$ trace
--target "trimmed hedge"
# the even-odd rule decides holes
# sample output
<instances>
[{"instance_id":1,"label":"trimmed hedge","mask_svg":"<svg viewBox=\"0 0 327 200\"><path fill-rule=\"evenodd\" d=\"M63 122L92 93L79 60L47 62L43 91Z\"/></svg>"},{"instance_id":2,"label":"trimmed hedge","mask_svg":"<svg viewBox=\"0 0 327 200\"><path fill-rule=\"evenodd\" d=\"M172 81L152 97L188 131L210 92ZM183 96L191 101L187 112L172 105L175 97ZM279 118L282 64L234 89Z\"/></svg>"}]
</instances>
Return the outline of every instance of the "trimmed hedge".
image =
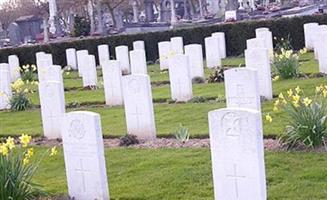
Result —
<instances>
[{"instance_id":1,"label":"trimmed hedge","mask_svg":"<svg viewBox=\"0 0 327 200\"><path fill-rule=\"evenodd\" d=\"M327 15L318 15L314 16L308 16L288 18L282 18L270 20L248 21L215 25L197 27L180 29L161 32L156 32L127 35L121 35L102 37L98 37L79 39L69 41L38 45L34 45L15 48L8 48L0 49L0 62L8 62L8 55L15 54L19 56L21 64L30 64L35 63L35 53L41 51L53 54L54 63L65 67L66 63L65 49L70 48L76 48L77 50L86 49L92 54L97 55L97 45L104 44L109 44L112 56L114 56L114 47L120 45L128 45L131 49L133 41L140 40L144 40L146 44L147 58L148 60L155 61L158 57L158 42L168 40L174 36L182 36L184 39L184 44L198 43L204 45L204 38L210 36L211 33L220 31L225 32L226 36L227 54L230 56L237 56L243 54L244 50L246 47L246 40L255 37L255 29L261 27L268 27L272 32L274 36L278 38L290 36L292 40L292 45L296 50L303 48L304 42L303 24L311 22L317 22L321 24L327 24Z\"/></svg>"}]
</instances>

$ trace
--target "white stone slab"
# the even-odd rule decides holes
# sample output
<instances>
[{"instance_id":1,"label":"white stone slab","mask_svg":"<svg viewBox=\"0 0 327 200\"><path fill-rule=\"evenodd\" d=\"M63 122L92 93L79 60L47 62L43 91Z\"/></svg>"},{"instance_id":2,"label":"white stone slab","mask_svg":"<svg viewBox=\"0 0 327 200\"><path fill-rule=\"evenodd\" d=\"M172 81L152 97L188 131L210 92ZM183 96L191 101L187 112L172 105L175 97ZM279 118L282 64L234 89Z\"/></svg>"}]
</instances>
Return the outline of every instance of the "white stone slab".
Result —
<instances>
[{"instance_id":1,"label":"white stone slab","mask_svg":"<svg viewBox=\"0 0 327 200\"><path fill-rule=\"evenodd\" d=\"M222 65L220 53L219 46L219 39L216 37L209 37L205 38L205 43L206 61L207 67L210 68L220 67Z\"/></svg>"},{"instance_id":2,"label":"white stone slab","mask_svg":"<svg viewBox=\"0 0 327 200\"><path fill-rule=\"evenodd\" d=\"M39 56L37 63L38 61L37 71L38 69L38 81L41 82L47 81L47 75L50 67L53 66L52 55L50 54L41 54L40 58Z\"/></svg>"},{"instance_id":3,"label":"white stone slab","mask_svg":"<svg viewBox=\"0 0 327 200\"><path fill-rule=\"evenodd\" d=\"M109 59L110 61L110 55L109 46L107 45L99 45L98 48L99 63L102 68L104 64L104 63L108 61Z\"/></svg>"},{"instance_id":4,"label":"white stone slab","mask_svg":"<svg viewBox=\"0 0 327 200\"><path fill-rule=\"evenodd\" d=\"M104 64L102 68L103 75L104 89L105 93L106 105L110 106L114 106L123 105L122 83L122 75L119 61L113 60L108 61L104 62Z\"/></svg>"},{"instance_id":5,"label":"white stone slab","mask_svg":"<svg viewBox=\"0 0 327 200\"><path fill-rule=\"evenodd\" d=\"M169 41L165 41L163 42L159 42L158 44L159 56L160 66L160 70L167 70L169 67L169 62L168 62L171 51L170 50L170 45L171 45Z\"/></svg>"},{"instance_id":6,"label":"white stone slab","mask_svg":"<svg viewBox=\"0 0 327 200\"><path fill-rule=\"evenodd\" d=\"M93 55L88 55L87 65L85 67L83 74L83 87L91 87L93 88L97 86L97 78L96 63L95 56Z\"/></svg>"},{"instance_id":7,"label":"white stone slab","mask_svg":"<svg viewBox=\"0 0 327 200\"><path fill-rule=\"evenodd\" d=\"M317 32L314 35L314 51L315 59L319 60L319 48L323 45L324 45L321 40L322 37L327 34L327 25L320 25L317 27L313 29Z\"/></svg>"},{"instance_id":8,"label":"white stone slab","mask_svg":"<svg viewBox=\"0 0 327 200\"><path fill-rule=\"evenodd\" d=\"M45 52L37 52L36 55L36 64L37 68L38 68L40 64L39 63L40 58L41 59L44 54L45 56Z\"/></svg>"},{"instance_id":9,"label":"white stone slab","mask_svg":"<svg viewBox=\"0 0 327 200\"><path fill-rule=\"evenodd\" d=\"M272 33L268 28L262 27L263 28L258 28L255 30L256 36L256 38L261 38L265 40L266 47L268 50L270 55L273 54L273 37Z\"/></svg>"},{"instance_id":10,"label":"white stone slab","mask_svg":"<svg viewBox=\"0 0 327 200\"><path fill-rule=\"evenodd\" d=\"M21 79L20 68L20 64L19 59L17 55L10 55L8 58L8 62L10 67L11 79L12 82L14 82L18 80L20 77Z\"/></svg>"},{"instance_id":11,"label":"white stone slab","mask_svg":"<svg viewBox=\"0 0 327 200\"><path fill-rule=\"evenodd\" d=\"M260 96L262 96L269 100L273 98L272 84L271 73L271 69L269 55L268 49L264 48L257 48L253 49L249 49L245 50L245 59L246 67L252 69L257 70L258 74L259 84L259 90Z\"/></svg>"},{"instance_id":12,"label":"white stone slab","mask_svg":"<svg viewBox=\"0 0 327 200\"><path fill-rule=\"evenodd\" d=\"M178 54L182 54L184 53L184 49L183 38L181 37L172 37L170 41L171 47L170 45L171 54L175 55Z\"/></svg>"},{"instance_id":13,"label":"white stone slab","mask_svg":"<svg viewBox=\"0 0 327 200\"><path fill-rule=\"evenodd\" d=\"M303 25L304 29L305 43L305 47L310 50L313 50L314 46L314 33L315 29L320 25L317 23L307 23Z\"/></svg>"},{"instance_id":14,"label":"white stone slab","mask_svg":"<svg viewBox=\"0 0 327 200\"><path fill-rule=\"evenodd\" d=\"M266 44L264 39L262 38L251 38L253 39L248 39L247 42L247 49L262 48L266 48Z\"/></svg>"},{"instance_id":15,"label":"white stone slab","mask_svg":"<svg viewBox=\"0 0 327 200\"><path fill-rule=\"evenodd\" d=\"M76 53L76 49L72 48L68 48L70 49L66 49L66 62L68 67L69 67L73 70L77 70L78 68L77 57Z\"/></svg>"},{"instance_id":16,"label":"white stone slab","mask_svg":"<svg viewBox=\"0 0 327 200\"><path fill-rule=\"evenodd\" d=\"M136 135L139 139L152 140L156 138L156 133L152 95L150 80L148 75L142 75L139 74L135 75L123 76L123 94L125 110L125 114L128 134Z\"/></svg>"},{"instance_id":17,"label":"white stone slab","mask_svg":"<svg viewBox=\"0 0 327 200\"><path fill-rule=\"evenodd\" d=\"M76 52L77 56L77 60L78 66L79 77L82 77L83 75L83 71L84 73L85 68L87 68L88 58L88 54L89 56L88 50L80 50Z\"/></svg>"},{"instance_id":18,"label":"white stone slab","mask_svg":"<svg viewBox=\"0 0 327 200\"><path fill-rule=\"evenodd\" d=\"M116 58L120 63L123 74L129 74L131 72L130 65L129 54L128 47L126 46L119 46L115 48Z\"/></svg>"},{"instance_id":19,"label":"white stone slab","mask_svg":"<svg viewBox=\"0 0 327 200\"><path fill-rule=\"evenodd\" d=\"M63 83L56 81L46 81L39 83L39 93L41 109L42 119L43 130L44 136L50 139L54 139L61 138L60 128L63 116L65 113L65 101Z\"/></svg>"},{"instance_id":20,"label":"white stone slab","mask_svg":"<svg viewBox=\"0 0 327 200\"><path fill-rule=\"evenodd\" d=\"M264 156L263 135L262 131L261 116L259 111L248 109L225 108L209 112L209 121L210 143L213 174L215 200L266 200L266 182Z\"/></svg>"},{"instance_id":21,"label":"white stone slab","mask_svg":"<svg viewBox=\"0 0 327 200\"><path fill-rule=\"evenodd\" d=\"M228 108L243 108L248 109L261 110L261 105L260 101L259 88L258 75L256 70L244 68L235 68L224 71L225 84L226 104Z\"/></svg>"},{"instance_id":22,"label":"white stone slab","mask_svg":"<svg viewBox=\"0 0 327 200\"><path fill-rule=\"evenodd\" d=\"M147 74L147 67L145 51L140 49L138 49L136 50L130 51L130 60L131 70L131 74Z\"/></svg>"},{"instance_id":23,"label":"white stone slab","mask_svg":"<svg viewBox=\"0 0 327 200\"><path fill-rule=\"evenodd\" d=\"M72 112L65 115L61 131L63 138L63 143L68 189L69 196L77 200L110 200L109 194L108 181L107 177L103 142L102 135L100 115L96 113L79 111L77 112Z\"/></svg>"},{"instance_id":24,"label":"white stone slab","mask_svg":"<svg viewBox=\"0 0 327 200\"><path fill-rule=\"evenodd\" d=\"M141 40L137 41L134 41L133 44L133 50L144 50L145 52L145 45L144 41L139 41Z\"/></svg>"},{"instance_id":25,"label":"white stone slab","mask_svg":"<svg viewBox=\"0 0 327 200\"><path fill-rule=\"evenodd\" d=\"M214 37L217 37L219 41L219 47L220 51L219 51L221 58L225 58L227 57L226 54L226 44L225 33L223 32L214 32L216 33L212 33L213 38Z\"/></svg>"},{"instance_id":26,"label":"white stone slab","mask_svg":"<svg viewBox=\"0 0 327 200\"><path fill-rule=\"evenodd\" d=\"M11 84L10 69L9 64L3 63L1 63L0 66L0 110L10 109L10 99L12 96Z\"/></svg>"},{"instance_id":27,"label":"white stone slab","mask_svg":"<svg viewBox=\"0 0 327 200\"><path fill-rule=\"evenodd\" d=\"M229 10L231 11L226 11L225 14L225 21L232 20L237 20L237 14L236 10Z\"/></svg>"},{"instance_id":28,"label":"white stone slab","mask_svg":"<svg viewBox=\"0 0 327 200\"><path fill-rule=\"evenodd\" d=\"M320 39L321 41L319 45L318 46L318 52L319 50L318 56L319 68L319 72L324 73L326 74L327 72L327 34L323 35L322 35Z\"/></svg>"},{"instance_id":29,"label":"white stone slab","mask_svg":"<svg viewBox=\"0 0 327 200\"><path fill-rule=\"evenodd\" d=\"M178 102L186 102L192 99L193 95L192 88L192 81L190 75L189 63L189 59L188 56L184 55L176 55L169 59L169 77L170 81L171 97L174 100Z\"/></svg>"},{"instance_id":30,"label":"white stone slab","mask_svg":"<svg viewBox=\"0 0 327 200\"><path fill-rule=\"evenodd\" d=\"M189 44L191 45L187 45L183 48L185 48L185 55L188 56L189 60L190 74L191 80L196 77L206 78L204 76L204 69L203 58L202 45L198 44Z\"/></svg>"}]
</instances>

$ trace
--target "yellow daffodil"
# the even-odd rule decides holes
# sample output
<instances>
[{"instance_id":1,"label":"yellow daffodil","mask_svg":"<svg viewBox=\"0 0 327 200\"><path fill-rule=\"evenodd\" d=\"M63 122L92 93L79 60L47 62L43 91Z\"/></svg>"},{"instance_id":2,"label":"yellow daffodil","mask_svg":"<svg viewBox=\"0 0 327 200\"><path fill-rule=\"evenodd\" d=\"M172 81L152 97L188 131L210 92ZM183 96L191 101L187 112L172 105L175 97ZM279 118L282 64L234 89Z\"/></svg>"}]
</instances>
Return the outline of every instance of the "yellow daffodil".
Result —
<instances>
[{"instance_id":1,"label":"yellow daffodil","mask_svg":"<svg viewBox=\"0 0 327 200\"><path fill-rule=\"evenodd\" d=\"M298 101L294 101L292 102L294 107L299 107L300 106Z\"/></svg>"},{"instance_id":2,"label":"yellow daffodil","mask_svg":"<svg viewBox=\"0 0 327 200\"><path fill-rule=\"evenodd\" d=\"M303 103L307 108L312 102L312 100L307 97L303 99Z\"/></svg>"},{"instance_id":3,"label":"yellow daffodil","mask_svg":"<svg viewBox=\"0 0 327 200\"><path fill-rule=\"evenodd\" d=\"M304 48L300 50L300 54L304 54L307 53L308 50L305 48Z\"/></svg>"},{"instance_id":4,"label":"yellow daffodil","mask_svg":"<svg viewBox=\"0 0 327 200\"><path fill-rule=\"evenodd\" d=\"M323 86L321 84L320 86L316 86L316 90L315 88L316 92L316 93L320 93L323 89Z\"/></svg>"},{"instance_id":5,"label":"yellow daffodil","mask_svg":"<svg viewBox=\"0 0 327 200\"><path fill-rule=\"evenodd\" d=\"M28 165L30 161L29 158L25 157L23 160L23 164L24 166Z\"/></svg>"},{"instance_id":6,"label":"yellow daffodil","mask_svg":"<svg viewBox=\"0 0 327 200\"><path fill-rule=\"evenodd\" d=\"M270 115L271 114L267 114L265 117L266 121L270 123L271 123L273 119L272 118Z\"/></svg>"},{"instance_id":7,"label":"yellow daffodil","mask_svg":"<svg viewBox=\"0 0 327 200\"><path fill-rule=\"evenodd\" d=\"M21 143L23 147L27 147L30 142L32 138L31 136L25 134L21 134L23 135L19 137L20 141L20 143Z\"/></svg>"},{"instance_id":8,"label":"yellow daffodil","mask_svg":"<svg viewBox=\"0 0 327 200\"><path fill-rule=\"evenodd\" d=\"M9 150L7 146L4 144L0 144L0 154L4 155L2 156L7 156L9 154Z\"/></svg>"},{"instance_id":9,"label":"yellow daffodil","mask_svg":"<svg viewBox=\"0 0 327 200\"><path fill-rule=\"evenodd\" d=\"M34 149L33 148L29 148L27 151L26 155L24 155L28 158L29 158L33 157L34 153Z\"/></svg>"},{"instance_id":10,"label":"yellow daffodil","mask_svg":"<svg viewBox=\"0 0 327 200\"><path fill-rule=\"evenodd\" d=\"M323 95L326 99L327 95L327 90L324 90L323 93Z\"/></svg>"},{"instance_id":11,"label":"yellow daffodil","mask_svg":"<svg viewBox=\"0 0 327 200\"><path fill-rule=\"evenodd\" d=\"M274 106L278 106L280 104L280 100L278 99L274 102Z\"/></svg>"},{"instance_id":12,"label":"yellow daffodil","mask_svg":"<svg viewBox=\"0 0 327 200\"><path fill-rule=\"evenodd\" d=\"M276 81L278 81L280 78L280 76L276 76L271 80Z\"/></svg>"},{"instance_id":13,"label":"yellow daffodil","mask_svg":"<svg viewBox=\"0 0 327 200\"><path fill-rule=\"evenodd\" d=\"M299 94L302 90L298 85L295 89L296 93Z\"/></svg>"},{"instance_id":14,"label":"yellow daffodil","mask_svg":"<svg viewBox=\"0 0 327 200\"><path fill-rule=\"evenodd\" d=\"M278 111L278 107L276 106L274 106L273 109L273 111Z\"/></svg>"},{"instance_id":15,"label":"yellow daffodil","mask_svg":"<svg viewBox=\"0 0 327 200\"><path fill-rule=\"evenodd\" d=\"M278 97L283 100L284 98L285 100L283 93L280 93Z\"/></svg>"},{"instance_id":16,"label":"yellow daffodil","mask_svg":"<svg viewBox=\"0 0 327 200\"><path fill-rule=\"evenodd\" d=\"M58 152L56 146L52 148L51 147L50 156L54 156L57 155Z\"/></svg>"},{"instance_id":17,"label":"yellow daffodil","mask_svg":"<svg viewBox=\"0 0 327 200\"><path fill-rule=\"evenodd\" d=\"M10 137L8 137L6 141L6 144L5 144L9 150L11 150L15 148L15 143L14 138Z\"/></svg>"}]
</instances>

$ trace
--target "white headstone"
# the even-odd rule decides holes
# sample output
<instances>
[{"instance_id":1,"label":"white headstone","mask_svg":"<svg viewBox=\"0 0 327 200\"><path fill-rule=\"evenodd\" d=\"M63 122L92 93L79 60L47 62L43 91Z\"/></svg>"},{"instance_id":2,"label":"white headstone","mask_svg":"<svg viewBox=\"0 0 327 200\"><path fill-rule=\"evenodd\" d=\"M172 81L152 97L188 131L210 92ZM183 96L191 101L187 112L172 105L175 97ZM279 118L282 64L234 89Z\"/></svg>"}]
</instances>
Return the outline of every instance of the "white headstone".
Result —
<instances>
[{"instance_id":1,"label":"white headstone","mask_svg":"<svg viewBox=\"0 0 327 200\"><path fill-rule=\"evenodd\" d=\"M315 59L319 60L319 49L321 45L325 45L321 43L321 37L327 34L327 25L319 25L318 27L314 28L315 32L314 37L314 51Z\"/></svg>"},{"instance_id":2,"label":"white headstone","mask_svg":"<svg viewBox=\"0 0 327 200\"><path fill-rule=\"evenodd\" d=\"M182 54L184 53L184 49L183 38L181 37L173 37L172 39L171 37L170 43L171 47L170 45L171 54L175 55L178 54Z\"/></svg>"},{"instance_id":3,"label":"white headstone","mask_svg":"<svg viewBox=\"0 0 327 200\"><path fill-rule=\"evenodd\" d=\"M1 64L0 65L0 110L9 109L10 109L10 98L12 97L11 82L10 73L10 69L9 64L3 63Z\"/></svg>"},{"instance_id":4,"label":"white headstone","mask_svg":"<svg viewBox=\"0 0 327 200\"><path fill-rule=\"evenodd\" d=\"M237 14L236 10L229 10L231 11L226 11L225 14L225 21L236 20L237 20Z\"/></svg>"},{"instance_id":5,"label":"white headstone","mask_svg":"<svg viewBox=\"0 0 327 200\"><path fill-rule=\"evenodd\" d=\"M202 45L198 44L192 44L190 45L186 45L185 48L185 55L188 56L189 60L190 74L191 79L198 77L205 78L204 75L203 55L202 50Z\"/></svg>"},{"instance_id":6,"label":"white headstone","mask_svg":"<svg viewBox=\"0 0 327 200\"><path fill-rule=\"evenodd\" d=\"M225 82L226 104L228 108L241 108L257 110L261 110L260 96L259 93L258 75L256 70L244 68L236 68L230 69L225 71L224 74Z\"/></svg>"},{"instance_id":7,"label":"white headstone","mask_svg":"<svg viewBox=\"0 0 327 200\"><path fill-rule=\"evenodd\" d=\"M133 50L137 50L140 49L141 50L145 50L145 45L144 41L134 41L133 44Z\"/></svg>"},{"instance_id":8,"label":"white headstone","mask_svg":"<svg viewBox=\"0 0 327 200\"><path fill-rule=\"evenodd\" d=\"M130 69L129 55L128 48L127 46L119 46L115 48L116 58L120 63L123 74L129 74L131 70Z\"/></svg>"},{"instance_id":9,"label":"white headstone","mask_svg":"<svg viewBox=\"0 0 327 200\"><path fill-rule=\"evenodd\" d=\"M261 119L261 114L259 111L248 109L227 108L209 112L209 121L210 143L212 163L215 200L266 200L266 183L264 155L263 137Z\"/></svg>"},{"instance_id":10,"label":"white headstone","mask_svg":"<svg viewBox=\"0 0 327 200\"><path fill-rule=\"evenodd\" d=\"M269 100L271 100L273 97L272 87L271 70L269 55L268 49L264 48L256 48L252 49L249 49L245 50L245 59L246 67L252 69L257 70L258 74L259 84L259 88L260 96L262 96Z\"/></svg>"},{"instance_id":11,"label":"white headstone","mask_svg":"<svg viewBox=\"0 0 327 200\"><path fill-rule=\"evenodd\" d=\"M61 138L60 128L63 116L65 113L65 101L63 83L56 81L47 81L39 83L39 93L41 109L44 136L50 139L54 139Z\"/></svg>"},{"instance_id":12,"label":"white headstone","mask_svg":"<svg viewBox=\"0 0 327 200\"><path fill-rule=\"evenodd\" d=\"M40 58L39 56L37 63L38 61L37 71L38 69L38 81L41 82L47 81L47 77L48 71L51 66L53 66L52 55L50 54L41 54Z\"/></svg>"},{"instance_id":13,"label":"white headstone","mask_svg":"<svg viewBox=\"0 0 327 200\"><path fill-rule=\"evenodd\" d=\"M219 51L221 58L226 58L226 44L225 33L223 32L214 32L216 33L212 33L213 38L214 37L217 37L219 41L219 50L221 51Z\"/></svg>"},{"instance_id":14,"label":"white headstone","mask_svg":"<svg viewBox=\"0 0 327 200\"><path fill-rule=\"evenodd\" d=\"M190 75L189 63L189 59L188 56L184 55L176 55L169 59L169 75L170 83L171 95L172 99L178 102L186 102L192 99L193 95L192 88L192 81Z\"/></svg>"},{"instance_id":15,"label":"white headstone","mask_svg":"<svg viewBox=\"0 0 327 200\"><path fill-rule=\"evenodd\" d=\"M152 140L156 138L156 133L152 95L150 80L148 75L141 75L136 75L123 76L123 94L125 110L125 114L128 134L136 135L140 139Z\"/></svg>"},{"instance_id":16,"label":"white headstone","mask_svg":"<svg viewBox=\"0 0 327 200\"><path fill-rule=\"evenodd\" d=\"M255 30L256 36L256 38L261 38L265 40L266 47L268 50L270 55L271 54L273 53L273 38L272 33L268 28L262 27L263 28L258 28Z\"/></svg>"},{"instance_id":17,"label":"white headstone","mask_svg":"<svg viewBox=\"0 0 327 200\"><path fill-rule=\"evenodd\" d=\"M140 49L136 50L130 51L130 57L131 73L134 74L147 74L147 69L146 58L145 51Z\"/></svg>"},{"instance_id":18,"label":"white headstone","mask_svg":"<svg viewBox=\"0 0 327 200\"><path fill-rule=\"evenodd\" d=\"M312 50L314 47L314 32L319 25L318 23L308 23L303 25L304 29L305 43L305 47L308 49Z\"/></svg>"},{"instance_id":19,"label":"white headstone","mask_svg":"<svg viewBox=\"0 0 327 200\"><path fill-rule=\"evenodd\" d=\"M67 66L71 68L73 70L77 70L78 68L77 60L76 49L72 48L68 48L70 49L66 49L66 56Z\"/></svg>"},{"instance_id":20,"label":"white headstone","mask_svg":"<svg viewBox=\"0 0 327 200\"><path fill-rule=\"evenodd\" d=\"M77 56L78 70L80 78L81 77L83 76L83 71L84 73L85 68L87 68L88 58L88 50L80 50L76 52Z\"/></svg>"},{"instance_id":21,"label":"white headstone","mask_svg":"<svg viewBox=\"0 0 327 200\"><path fill-rule=\"evenodd\" d=\"M100 115L96 113L79 111L77 112L72 112L65 115L63 122L61 131L63 138L63 143L68 190L68 192L70 197L77 200L110 200L109 193L106 169L104 149Z\"/></svg>"},{"instance_id":22,"label":"white headstone","mask_svg":"<svg viewBox=\"0 0 327 200\"><path fill-rule=\"evenodd\" d=\"M207 67L210 68L220 67L222 65L219 47L219 39L216 37L208 37L206 38L205 39L205 45L206 59Z\"/></svg>"},{"instance_id":23,"label":"white headstone","mask_svg":"<svg viewBox=\"0 0 327 200\"><path fill-rule=\"evenodd\" d=\"M97 78L96 63L95 56L93 55L88 55L87 64L83 73L83 87L92 87L97 86Z\"/></svg>"},{"instance_id":24,"label":"white headstone","mask_svg":"<svg viewBox=\"0 0 327 200\"><path fill-rule=\"evenodd\" d=\"M11 79L12 83L13 82L17 81L21 76L20 73L20 64L19 59L17 55L10 55L8 58L8 62L10 67Z\"/></svg>"},{"instance_id":25,"label":"white headstone","mask_svg":"<svg viewBox=\"0 0 327 200\"><path fill-rule=\"evenodd\" d=\"M110 60L110 55L109 46L107 45L99 45L98 48L99 63L101 67L103 67L105 62L109 60Z\"/></svg>"},{"instance_id":26,"label":"white headstone","mask_svg":"<svg viewBox=\"0 0 327 200\"><path fill-rule=\"evenodd\" d=\"M45 55L45 52L37 52L36 55L36 65L38 69L40 65L39 62L43 55Z\"/></svg>"},{"instance_id":27,"label":"white headstone","mask_svg":"<svg viewBox=\"0 0 327 200\"><path fill-rule=\"evenodd\" d=\"M320 44L317 45L318 51L319 51L318 56L319 68L319 72L323 73L327 73L327 42L327 34L320 36Z\"/></svg>"},{"instance_id":28,"label":"white headstone","mask_svg":"<svg viewBox=\"0 0 327 200\"><path fill-rule=\"evenodd\" d=\"M260 48L266 48L265 40L262 38L251 38L253 39L248 39L247 42L247 49Z\"/></svg>"},{"instance_id":29,"label":"white headstone","mask_svg":"<svg viewBox=\"0 0 327 200\"><path fill-rule=\"evenodd\" d=\"M61 66L57 65L53 65L51 66L47 69L47 71L45 77L46 77L46 81L57 81L61 83L62 85L63 83L62 69Z\"/></svg>"},{"instance_id":30,"label":"white headstone","mask_svg":"<svg viewBox=\"0 0 327 200\"><path fill-rule=\"evenodd\" d=\"M169 68L169 62L168 62L171 51L170 50L170 43L169 41L165 41L163 42L159 42L158 45L159 54L160 66L160 70L165 70Z\"/></svg>"},{"instance_id":31,"label":"white headstone","mask_svg":"<svg viewBox=\"0 0 327 200\"><path fill-rule=\"evenodd\" d=\"M105 62L102 68L103 74L104 89L105 93L106 105L112 106L123 105L122 84L122 75L119 61L113 60L109 60Z\"/></svg>"}]
</instances>

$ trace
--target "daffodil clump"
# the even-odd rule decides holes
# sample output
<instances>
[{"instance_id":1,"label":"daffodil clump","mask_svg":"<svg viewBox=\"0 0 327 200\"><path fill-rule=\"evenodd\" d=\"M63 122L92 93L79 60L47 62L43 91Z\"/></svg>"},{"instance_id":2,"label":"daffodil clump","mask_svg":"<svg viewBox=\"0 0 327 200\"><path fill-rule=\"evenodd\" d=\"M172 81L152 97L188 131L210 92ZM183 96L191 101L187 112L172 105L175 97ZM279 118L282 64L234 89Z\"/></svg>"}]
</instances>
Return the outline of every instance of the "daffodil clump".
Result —
<instances>
[{"instance_id":1,"label":"daffodil clump","mask_svg":"<svg viewBox=\"0 0 327 200\"><path fill-rule=\"evenodd\" d=\"M38 199L38 196L44 193L39 186L37 186L31 181L34 175L38 168L39 163L46 155L51 156L55 156L57 152L56 146L46 152L42 155L37 157L35 155L35 151L33 147L29 146L32 139L32 137L24 134L15 140L15 139L11 137L6 138L0 145L0 199L10 199L33 200Z\"/></svg>"},{"instance_id":2,"label":"daffodil clump","mask_svg":"<svg viewBox=\"0 0 327 200\"><path fill-rule=\"evenodd\" d=\"M21 72L21 76L23 81L36 81L37 79L37 69L36 65L32 64L34 65L23 65L20 70Z\"/></svg>"},{"instance_id":3,"label":"daffodil clump","mask_svg":"<svg viewBox=\"0 0 327 200\"><path fill-rule=\"evenodd\" d=\"M280 52L281 53L276 53L274 54L274 58L273 65L275 69L277 75L284 79L287 79L296 77L299 73L299 57L297 53L296 53L292 50L286 50L282 48ZM304 49L300 52L304 53Z\"/></svg>"},{"instance_id":4,"label":"daffodil clump","mask_svg":"<svg viewBox=\"0 0 327 200\"><path fill-rule=\"evenodd\" d=\"M325 140L327 136L327 127L326 123L327 115L327 85L320 85L315 88L315 95L312 97L305 96L304 91L299 87L294 88L290 89L285 93L280 93L278 97L273 104L273 112L277 112L284 111L289 115L289 121L284 133L280 138L282 142L291 148L296 146L303 145L310 148L314 148L319 147L325 144ZM265 118L268 123L274 121L270 114L267 114Z\"/></svg>"},{"instance_id":5,"label":"daffodil clump","mask_svg":"<svg viewBox=\"0 0 327 200\"><path fill-rule=\"evenodd\" d=\"M13 94L10 100L11 110L16 111L21 111L26 110L29 106L30 108L31 103L27 95L34 92L32 88L38 85L38 82L36 81L28 81L30 80L23 81L22 79L18 79L18 80L13 83L12 83L11 87L12 87Z\"/></svg>"}]
</instances>

